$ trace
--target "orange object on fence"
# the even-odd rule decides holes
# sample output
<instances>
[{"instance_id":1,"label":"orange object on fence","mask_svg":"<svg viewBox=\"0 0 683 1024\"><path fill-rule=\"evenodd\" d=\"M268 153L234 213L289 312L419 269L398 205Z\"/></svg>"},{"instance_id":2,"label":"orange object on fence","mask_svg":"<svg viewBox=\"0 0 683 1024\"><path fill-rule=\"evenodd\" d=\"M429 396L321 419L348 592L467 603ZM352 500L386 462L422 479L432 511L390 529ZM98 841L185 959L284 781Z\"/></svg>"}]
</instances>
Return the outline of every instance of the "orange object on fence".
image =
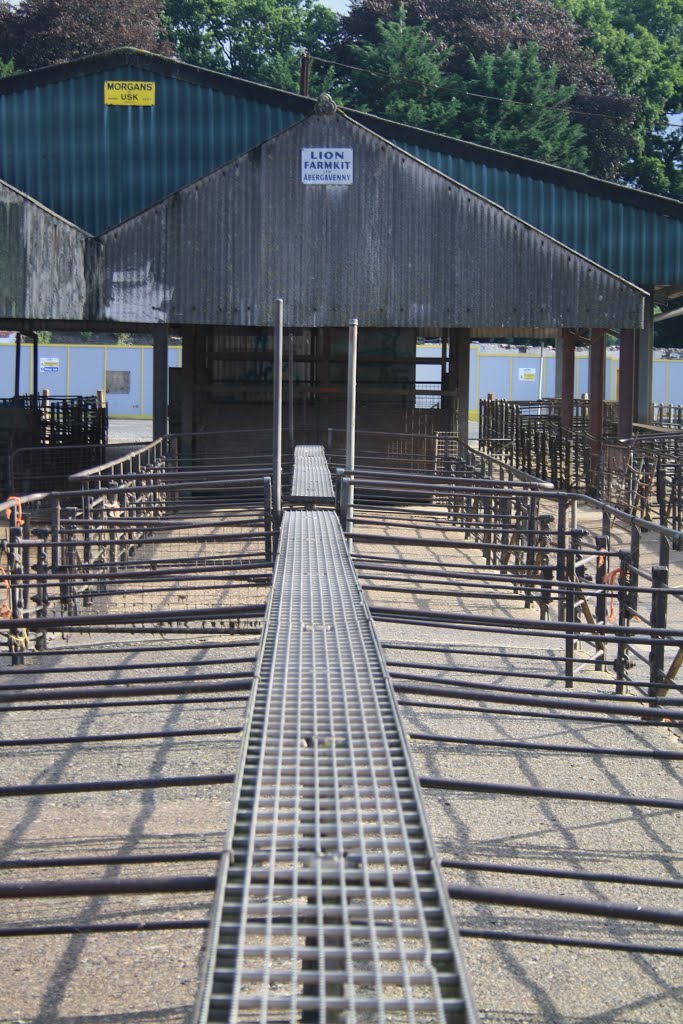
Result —
<instances>
[{"instance_id":1,"label":"orange object on fence","mask_svg":"<svg viewBox=\"0 0 683 1024\"><path fill-rule=\"evenodd\" d=\"M23 525L24 521L22 511L22 507L21 498L17 496L9 496L6 501L13 501L18 509L17 524L19 526ZM12 510L7 508L5 511L7 520L11 518Z\"/></svg>"}]
</instances>

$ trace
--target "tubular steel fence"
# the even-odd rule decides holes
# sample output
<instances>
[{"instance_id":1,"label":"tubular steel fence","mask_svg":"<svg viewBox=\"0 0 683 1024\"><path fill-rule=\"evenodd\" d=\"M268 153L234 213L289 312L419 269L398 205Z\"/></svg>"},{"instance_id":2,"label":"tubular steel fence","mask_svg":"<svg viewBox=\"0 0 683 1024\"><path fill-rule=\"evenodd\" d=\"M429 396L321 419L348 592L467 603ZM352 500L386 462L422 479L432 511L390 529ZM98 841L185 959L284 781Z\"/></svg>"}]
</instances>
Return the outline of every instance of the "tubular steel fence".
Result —
<instances>
[{"instance_id":1,"label":"tubular steel fence","mask_svg":"<svg viewBox=\"0 0 683 1024\"><path fill-rule=\"evenodd\" d=\"M248 509L241 518L226 514L226 522L243 523L246 532L259 522L264 533L259 545L264 557L272 558L273 540L272 510L264 501L264 476L257 465L248 476L242 463L232 468L202 460L196 469L179 466L176 439L162 438L99 466L71 475L69 490L14 497L0 504L1 571L4 587L3 617L8 620L7 641L14 664L22 664L26 650L46 650L49 636L66 624L76 628L79 615L97 603L97 598L134 593L133 583L142 587L149 577L158 578L171 595L181 582L192 578L193 548L202 548L199 573L211 558L207 551L220 546L220 531L216 532L213 511L206 516L203 509L238 502ZM151 557L150 550L163 544L166 557ZM191 514L196 514L192 536L184 534ZM135 621L133 613L121 621Z\"/></svg>"},{"instance_id":2,"label":"tubular steel fence","mask_svg":"<svg viewBox=\"0 0 683 1024\"><path fill-rule=\"evenodd\" d=\"M622 693L636 663L649 666L649 674L632 682L641 698L657 703L682 692L674 683L683 661L680 627L670 624L666 611L683 599L682 579L673 585L668 581L671 551L683 551L683 532L627 512L600 499L558 490L485 453L462 445L454 435L440 435L438 470L427 475L378 464L363 466L353 474L356 503L351 517L339 501L338 507L351 525L354 546L371 538L361 530L377 510L399 504L428 502L421 512L385 516L395 527L416 532L415 538L401 542L417 552L435 545L479 552L484 562L475 579L463 583L463 587L481 590L483 573L496 580L495 587L526 608L535 607L542 623L554 624L565 643L564 675L567 688L574 686L577 646L592 651L587 660L613 672L615 693ZM450 567L431 574L453 582L464 566ZM458 535L458 541L433 541L432 534L447 531ZM600 524L592 532L579 524L581 512ZM643 539L653 564L641 568ZM395 544L394 535L372 538L375 544Z\"/></svg>"},{"instance_id":3,"label":"tubular steel fence","mask_svg":"<svg viewBox=\"0 0 683 1024\"><path fill-rule=\"evenodd\" d=\"M480 448L537 478L550 481L556 488L588 493L618 506L626 512L679 529L683 520L683 434L677 431L649 431L640 433L628 442L621 442L591 438L583 414L583 403L575 403L574 427L571 432L562 431L556 402L520 403L486 400L480 404ZM615 432L608 427L607 436Z\"/></svg>"},{"instance_id":4,"label":"tubular steel fence","mask_svg":"<svg viewBox=\"0 0 683 1024\"><path fill-rule=\"evenodd\" d=\"M0 505L0 637L5 645L0 700L6 726L0 742L12 770L0 791L32 823L27 835L6 822L3 898L13 911L0 933L8 942L41 936L44 960L63 972L64 936L76 937L68 977L82 1016L136 1014L144 991L157 1012L161 990L175 1013L188 1017L187 992L197 999L194 1021L437 1020L476 1024L478 1002L486 1020L529 1015L513 981L536 970L534 990L557 1017L577 1017L576 991L589 993L581 1014L596 1016L592 993L599 990L605 1012L641 1000L651 955L658 956L655 1000L661 1019L675 1019L676 959L683 955L680 863L681 749L672 739L683 723L683 532L553 484L444 432L430 439L359 434L353 474L315 448L300 449L281 520L272 507L274 481L265 442L250 460L245 446L192 439L164 438L71 477L68 490L10 499ZM115 933L118 941L95 958L98 977L108 956L158 965L118 980L113 995L84 983L93 960L84 938ZM562 949L573 948L576 983L568 1000L553 975ZM614 953L629 957L615 990L602 995ZM30 1014L23 981L8 977L20 1020ZM201 932L207 949L202 983L197 984ZM165 932L156 960L147 932ZM227 786L235 786L227 834Z\"/></svg>"}]
</instances>

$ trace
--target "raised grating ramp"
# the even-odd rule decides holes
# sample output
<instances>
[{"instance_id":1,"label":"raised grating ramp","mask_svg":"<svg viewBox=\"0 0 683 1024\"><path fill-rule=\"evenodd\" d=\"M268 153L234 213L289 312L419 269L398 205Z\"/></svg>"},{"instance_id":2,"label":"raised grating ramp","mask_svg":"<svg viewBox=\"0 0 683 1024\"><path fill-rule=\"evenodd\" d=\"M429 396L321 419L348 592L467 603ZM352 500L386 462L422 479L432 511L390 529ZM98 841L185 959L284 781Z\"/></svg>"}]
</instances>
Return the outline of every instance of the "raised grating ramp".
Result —
<instances>
[{"instance_id":1,"label":"raised grating ramp","mask_svg":"<svg viewBox=\"0 0 683 1024\"><path fill-rule=\"evenodd\" d=\"M330 510L285 512L237 782L237 791L218 883L199 1018L201 1022L411 1022L476 1022L447 895L440 877L403 731L381 651L335 514Z\"/></svg>"},{"instance_id":2,"label":"raised grating ramp","mask_svg":"<svg viewBox=\"0 0 683 1024\"><path fill-rule=\"evenodd\" d=\"M311 503L322 504L334 502L335 496L334 489L323 447L314 445L300 445L295 447L293 475L290 493L290 501L300 503Z\"/></svg>"}]
</instances>

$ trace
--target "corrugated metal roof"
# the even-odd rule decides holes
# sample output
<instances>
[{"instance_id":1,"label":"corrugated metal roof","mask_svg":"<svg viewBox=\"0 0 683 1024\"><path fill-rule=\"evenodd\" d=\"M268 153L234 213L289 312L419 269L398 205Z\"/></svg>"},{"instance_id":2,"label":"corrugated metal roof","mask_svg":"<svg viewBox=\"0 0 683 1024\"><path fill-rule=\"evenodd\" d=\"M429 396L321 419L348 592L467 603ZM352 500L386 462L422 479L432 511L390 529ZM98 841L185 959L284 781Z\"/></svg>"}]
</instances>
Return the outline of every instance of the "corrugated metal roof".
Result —
<instances>
[{"instance_id":1,"label":"corrugated metal roof","mask_svg":"<svg viewBox=\"0 0 683 1024\"><path fill-rule=\"evenodd\" d=\"M92 276L91 250L98 244L85 233L5 183L0 182L0 315L6 318L87 320L92 312L90 303L97 300L97 285Z\"/></svg>"},{"instance_id":2,"label":"corrugated metal roof","mask_svg":"<svg viewBox=\"0 0 683 1024\"><path fill-rule=\"evenodd\" d=\"M131 62L126 52L116 60L101 61L87 74L65 75L61 65L46 71L17 76L24 88L0 93L0 177L95 235L228 161L301 118L302 113L292 109L290 94L267 89L268 102L263 102L231 82L232 89L220 91L208 84L227 77L207 74L191 80L168 74L175 63L161 58ZM104 83L109 80L143 80L156 83L156 105L136 108L104 105ZM272 93L288 101L275 102Z\"/></svg>"},{"instance_id":3,"label":"corrugated metal roof","mask_svg":"<svg viewBox=\"0 0 683 1024\"><path fill-rule=\"evenodd\" d=\"M533 223L543 231L629 280L646 284L669 284L683 281L683 203L676 212L682 219L673 219L671 207L666 213L659 209L648 209L625 203L621 190L618 201L605 195L597 195L580 191L582 182L577 180L575 188L529 176L518 171L494 167L420 145L403 143L405 149L437 169L498 203L514 214Z\"/></svg>"},{"instance_id":4,"label":"corrugated metal roof","mask_svg":"<svg viewBox=\"0 0 683 1024\"><path fill-rule=\"evenodd\" d=\"M0 176L95 234L226 162L303 117L313 106L312 100L139 51L121 50L0 80ZM380 119L351 112L361 123L602 265L642 285L683 283L683 204L550 165ZM105 108L102 94L103 82L114 77L156 81L157 102L154 108Z\"/></svg>"},{"instance_id":5,"label":"corrugated metal roof","mask_svg":"<svg viewBox=\"0 0 683 1024\"><path fill-rule=\"evenodd\" d=\"M365 129L340 112L313 115L222 168L103 235L105 318L123 321L252 325L270 324L274 297L286 297L288 323L301 326L342 325L353 315L365 326L466 326L473 323L538 327L578 326L635 327L642 323L643 293ZM300 156L304 147L353 150L353 185L303 185Z\"/></svg>"}]
</instances>

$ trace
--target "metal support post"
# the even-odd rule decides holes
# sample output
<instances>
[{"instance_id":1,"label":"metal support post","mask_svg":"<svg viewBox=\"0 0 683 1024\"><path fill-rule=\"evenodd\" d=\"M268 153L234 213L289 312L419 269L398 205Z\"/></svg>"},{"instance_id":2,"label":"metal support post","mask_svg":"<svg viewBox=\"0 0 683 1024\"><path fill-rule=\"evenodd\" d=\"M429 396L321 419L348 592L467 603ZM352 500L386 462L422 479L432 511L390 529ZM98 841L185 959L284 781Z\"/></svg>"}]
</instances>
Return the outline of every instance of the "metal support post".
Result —
<instances>
[{"instance_id":1,"label":"metal support post","mask_svg":"<svg viewBox=\"0 0 683 1024\"><path fill-rule=\"evenodd\" d=\"M355 469L356 393L357 348L358 328L358 319L350 319L348 330L348 354L347 387L346 449L346 474L353 474ZM349 551L353 550L351 536L353 525L354 484L351 478L346 480L345 527L348 536Z\"/></svg>"},{"instance_id":2,"label":"metal support post","mask_svg":"<svg viewBox=\"0 0 683 1024\"><path fill-rule=\"evenodd\" d=\"M182 373L180 458L182 465L192 465L192 460L193 435L195 430L195 393L197 382L197 351L198 339L196 330L183 330L182 343Z\"/></svg>"},{"instance_id":3,"label":"metal support post","mask_svg":"<svg viewBox=\"0 0 683 1024\"><path fill-rule=\"evenodd\" d=\"M153 433L155 438L161 437L167 434L168 430L168 326L164 324L152 326L153 352Z\"/></svg>"},{"instance_id":4,"label":"metal support post","mask_svg":"<svg viewBox=\"0 0 683 1024\"><path fill-rule=\"evenodd\" d=\"M636 346L635 331L631 329L625 329L620 332L619 365L618 408L618 439L627 440L633 437L634 408L635 392L635 366Z\"/></svg>"},{"instance_id":5,"label":"metal support post","mask_svg":"<svg viewBox=\"0 0 683 1024\"><path fill-rule=\"evenodd\" d=\"M457 372L457 388L458 392L457 407L457 432L460 442L466 446L469 438L469 402L470 380L470 333L469 328L455 330L452 335L455 342L455 351L450 356L456 360Z\"/></svg>"},{"instance_id":6,"label":"metal support post","mask_svg":"<svg viewBox=\"0 0 683 1024\"><path fill-rule=\"evenodd\" d=\"M39 387L39 347L38 336L37 332L31 332L33 365L32 369L33 385L32 391L34 408L38 409Z\"/></svg>"},{"instance_id":7,"label":"metal support post","mask_svg":"<svg viewBox=\"0 0 683 1024\"><path fill-rule=\"evenodd\" d=\"M14 400L15 404L18 404L20 392L21 368L21 334L17 331L15 338L15 369L14 392Z\"/></svg>"},{"instance_id":8,"label":"metal support post","mask_svg":"<svg viewBox=\"0 0 683 1024\"><path fill-rule=\"evenodd\" d=\"M560 420L563 431L571 431L573 427L573 405L575 385L575 334L565 329L562 333L562 338L558 340L556 348L556 387L555 394L560 400Z\"/></svg>"},{"instance_id":9,"label":"metal support post","mask_svg":"<svg viewBox=\"0 0 683 1024\"><path fill-rule=\"evenodd\" d=\"M599 484L600 462L603 445L604 423L605 375L605 350L604 331L591 331L589 362L590 392L589 424L591 457L590 462L590 475L588 493L596 495L599 491Z\"/></svg>"},{"instance_id":10,"label":"metal support post","mask_svg":"<svg viewBox=\"0 0 683 1024\"><path fill-rule=\"evenodd\" d=\"M652 289L645 303L645 315L644 328L636 332L635 339L635 371L634 378L635 396L634 400L636 421L640 423L649 424L651 419L652 383L654 343L654 299Z\"/></svg>"},{"instance_id":11,"label":"metal support post","mask_svg":"<svg viewBox=\"0 0 683 1024\"><path fill-rule=\"evenodd\" d=\"M279 530L282 508L282 391L283 369L283 299L276 299L274 306L273 369L273 509L275 528Z\"/></svg>"},{"instance_id":12,"label":"metal support post","mask_svg":"<svg viewBox=\"0 0 683 1024\"><path fill-rule=\"evenodd\" d=\"M288 338L288 414L289 442L290 452L294 452L295 445L294 424L294 337L290 331Z\"/></svg>"}]
</instances>

